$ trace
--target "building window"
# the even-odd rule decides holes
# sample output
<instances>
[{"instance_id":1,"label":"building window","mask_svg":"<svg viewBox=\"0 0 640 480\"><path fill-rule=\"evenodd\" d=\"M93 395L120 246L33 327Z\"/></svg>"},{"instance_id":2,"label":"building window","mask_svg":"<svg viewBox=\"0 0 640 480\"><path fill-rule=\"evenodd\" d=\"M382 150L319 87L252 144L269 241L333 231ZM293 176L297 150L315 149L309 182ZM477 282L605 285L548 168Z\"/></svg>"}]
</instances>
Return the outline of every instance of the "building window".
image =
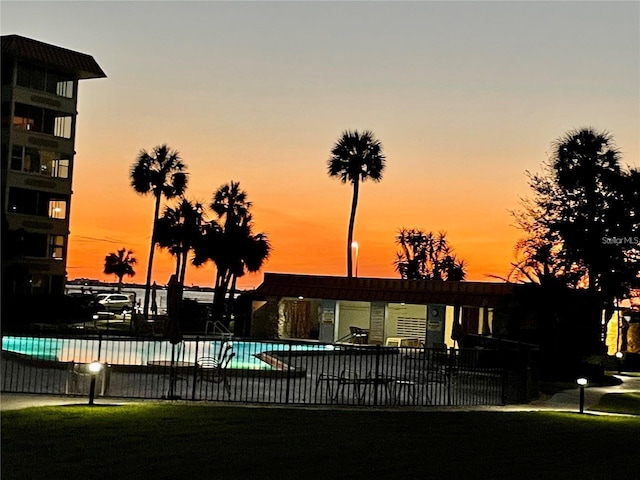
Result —
<instances>
[{"instance_id":1,"label":"building window","mask_svg":"<svg viewBox=\"0 0 640 480\"><path fill-rule=\"evenodd\" d=\"M43 110L23 104L16 103L14 111L13 124L13 128L19 129L41 131L42 126L40 121L37 127L36 125L37 116L41 119L41 117L36 110Z\"/></svg>"},{"instance_id":2,"label":"building window","mask_svg":"<svg viewBox=\"0 0 640 480\"><path fill-rule=\"evenodd\" d=\"M50 199L49 202L49 215L48 213L49 218L60 219L66 219L66 201L59 199Z\"/></svg>"},{"instance_id":3,"label":"building window","mask_svg":"<svg viewBox=\"0 0 640 480\"><path fill-rule=\"evenodd\" d=\"M31 72L31 88L36 90L45 91L45 69L40 67L32 67Z\"/></svg>"},{"instance_id":4,"label":"building window","mask_svg":"<svg viewBox=\"0 0 640 480\"><path fill-rule=\"evenodd\" d=\"M1 84L9 86L13 84L13 60L5 59L3 58L1 62L0 68L1 80Z\"/></svg>"},{"instance_id":5,"label":"building window","mask_svg":"<svg viewBox=\"0 0 640 480\"><path fill-rule=\"evenodd\" d=\"M18 63L17 77L16 82L18 86L43 91L59 96L67 98L73 98L74 88L73 90L74 80L72 76L59 72L23 63Z\"/></svg>"},{"instance_id":6,"label":"building window","mask_svg":"<svg viewBox=\"0 0 640 480\"><path fill-rule=\"evenodd\" d=\"M23 147L15 147L15 145L12 149L11 162L11 170L23 170Z\"/></svg>"},{"instance_id":7,"label":"building window","mask_svg":"<svg viewBox=\"0 0 640 480\"><path fill-rule=\"evenodd\" d=\"M31 285L31 294L49 294L49 276L40 274L33 274L30 281Z\"/></svg>"},{"instance_id":8,"label":"building window","mask_svg":"<svg viewBox=\"0 0 640 480\"><path fill-rule=\"evenodd\" d=\"M20 103L16 103L14 108L13 127L17 129L21 129L48 134L58 137L67 138L71 138L72 115L48 109Z\"/></svg>"},{"instance_id":9,"label":"building window","mask_svg":"<svg viewBox=\"0 0 640 480\"><path fill-rule=\"evenodd\" d=\"M42 258L47 258L47 234L42 234L25 232L21 236L21 250L22 255L29 257Z\"/></svg>"},{"instance_id":10,"label":"building window","mask_svg":"<svg viewBox=\"0 0 640 480\"><path fill-rule=\"evenodd\" d=\"M50 235L49 253L49 257L58 260L63 260L64 246L65 237L61 235Z\"/></svg>"},{"instance_id":11,"label":"building window","mask_svg":"<svg viewBox=\"0 0 640 480\"><path fill-rule=\"evenodd\" d=\"M51 172L52 176L59 178L69 178L70 162L69 158L58 158L62 155L59 155L51 160Z\"/></svg>"},{"instance_id":12,"label":"building window","mask_svg":"<svg viewBox=\"0 0 640 480\"><path fill-rule=\"evenodd\" d=\"M31 73L31 69L29 65L21 63L18 63L16 83L19 86L30 88L31 83L30 79Z\"/></svg>"},{"instance_id":13,"label":"building window","mask_svg":"<svg viewBox=\"0 0 640 480\"><path fill-rule=\"evenodd\" d=\"M10 188L9 193L8 212L13 213L47 217L55 219L66 219L68 199L68 196L48 192L19 188Z\"/></svg>"},{"instance_id":14,"label":"building window","mask_svg":"<svg viewBox=\"0 0 640 480\"><path fill-rule=\"evenodd\" d=\"M6 128L10 126L11 122L11 102L6 101L2 101L4 102L1 102L1 126L2 128Z\"/></svg>"},{"instance_id":15,"label":"building window","mask_svg":"<svg viewBox=\"0 0 640 480\"><path fill-rule=\"evenodd\" d=\"M46 150L39 150L35 148L19 146L15 145L12 149L11 164L11 170L18 170L27 173L36 173L48 176L60 178L69 178L70 156Z\"/></svg>"}]
</instances>

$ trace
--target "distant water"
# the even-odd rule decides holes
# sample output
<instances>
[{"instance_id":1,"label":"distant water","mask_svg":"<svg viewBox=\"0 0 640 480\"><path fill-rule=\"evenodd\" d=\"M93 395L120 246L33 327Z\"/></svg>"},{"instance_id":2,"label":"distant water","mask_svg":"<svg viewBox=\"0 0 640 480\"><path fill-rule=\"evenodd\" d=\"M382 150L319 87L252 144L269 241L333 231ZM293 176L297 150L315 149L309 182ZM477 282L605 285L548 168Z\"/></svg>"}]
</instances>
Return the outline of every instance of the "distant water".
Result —
<instances>
[{"instance_id":1,"label":"distant water","mask_svg":"<svg viewBox=\"0 0 640 480\"><path fill-rule=\"evenodd\" d=\"M84 290L87 293L93 293L116 292L116 288L108 286L91 286L83 287L80 285L74 285L66 284L65 293L78 293ZM183 298L195 300L203 304L212 303L213 299L213 292L206 292L185 290L183 294ZM166 287L158 286L156 290L156 302L158 306L158 313L162 314L166 313L167 303L167 292ZM135 302L139 302L142 307L144 304L145 288L129 288L124 283L122 293L135 295Z\"/></svg>"}]
</instances>

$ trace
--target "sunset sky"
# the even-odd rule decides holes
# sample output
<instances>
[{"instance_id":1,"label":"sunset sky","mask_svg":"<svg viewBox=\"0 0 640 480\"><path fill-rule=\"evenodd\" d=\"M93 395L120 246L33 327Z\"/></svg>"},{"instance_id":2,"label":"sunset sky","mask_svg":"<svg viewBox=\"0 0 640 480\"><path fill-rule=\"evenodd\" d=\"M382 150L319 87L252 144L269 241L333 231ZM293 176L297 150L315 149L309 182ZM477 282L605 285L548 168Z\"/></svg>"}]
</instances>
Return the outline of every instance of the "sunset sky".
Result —
<instances>
[{"instance_id":1,"label":"sunset sky","mask_svg":"<svg viewBox=\"0 0 640 480\"><path fill-rule=\"evenodd\" d=\"M398 277L393 267L396 234L400 227L445 230L458 255L468 263L468 280L491 280L487 275L506 276L519 235L509 213L528 192L526 171L539 171L555 139L571 129L590 126L613 133L625 164L639 166L640 120L640 2L428 2L361 1L351 2L12 2L3 0L0 6L2 35L17 34L92 55L109 77L80 83L67 276L114 280L102 272L105 255L123 247L134 250L139 261L133 281L144 283L153 214L153 198L136 195L129 185L129 171L139 150L164 143L180 151L191 177L187 197L209 205L214 190L231 180L239 181L254 205L255 232L267 232L274 250L262 272L345 275L347 229L352 189L327 176L326 163L332 146L345 129L371 129L383 145L388 164L382 182L362 184L354 237L359 243L359 276ZM160 252L154 265L154 280L165 285L174 267L170 255ZM214 282L212 264L187 271L186 283L207 286ZM239 287L258 286L262 274L244 276Z\"/></svg>"}]
</instances>

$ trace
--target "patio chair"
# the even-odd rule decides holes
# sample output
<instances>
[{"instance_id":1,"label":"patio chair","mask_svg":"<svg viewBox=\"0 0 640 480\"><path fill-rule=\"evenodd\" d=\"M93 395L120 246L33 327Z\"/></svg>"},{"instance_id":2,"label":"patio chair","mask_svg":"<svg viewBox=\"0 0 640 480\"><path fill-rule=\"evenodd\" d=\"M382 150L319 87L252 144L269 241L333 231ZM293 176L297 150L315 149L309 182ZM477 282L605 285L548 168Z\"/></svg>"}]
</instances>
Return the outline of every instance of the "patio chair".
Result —
<instances>
[{"instance_id":1,"label":"patio chair","mask_svg":"<svg viewBox=\"0 0 640 480\"><path fill-rule=\"evenodd\" d=\"M205 381L219 384L223 384L225 390L230 399L231 393L231 385L227 375L230 362L235 355L233 351L233 342L229 341L221 344L217 357L201 357L197 360L198 372L197 378L200 382Z\"/></svg>"},{"instance_id":2,"label":"patio chair","mask_svg":"<svg viewBox=\"0 0 640 480\"><path fill-rule=\"evenodd\" d=\"M369 331L360 327L350 326L351 343L358 344L368 344L368 339Z\"/></svg>"},{"instance_id":3,"label":"patio chair","mask_svg":"<svg viewBox=\"0 0 640 480\"><path fill-rule=\"evenodd\" d=\"M448 350L444 347L429 349L424 355L421 351L419 354L405 355L403 360L402 374L395 379L392 385L393 401L397 404L402 403L403 399L412 404L433 404L434 400L438 403L446 400L450 393L450 387L456 383L458 374L457 356L454 349Z\"/></svg>"}]
</instances>

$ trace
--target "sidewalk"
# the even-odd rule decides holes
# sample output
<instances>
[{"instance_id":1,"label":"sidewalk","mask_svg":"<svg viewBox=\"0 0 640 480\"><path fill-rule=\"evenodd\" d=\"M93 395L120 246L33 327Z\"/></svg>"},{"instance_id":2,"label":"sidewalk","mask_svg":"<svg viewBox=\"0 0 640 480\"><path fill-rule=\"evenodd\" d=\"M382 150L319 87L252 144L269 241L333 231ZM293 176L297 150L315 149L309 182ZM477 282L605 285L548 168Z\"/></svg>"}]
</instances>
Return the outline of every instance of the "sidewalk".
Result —
<instances>
[{"instance_id":1,"label":"sidewalk","mask_svg":"<svg viewBox=\"0 0 640 480\"><path fill-rule=\"evenodd\" d=\"M585 389L585 410L588 410L599 402L601 397L606 394L613 393L619 393L640 392L640 376L631 376L614 374L613 376L621 380L623 383L619 385L600 387L591 387L587 386ZM575 389L567 390L558 393L545 400L538 400L531 403L531 407L538 407L546 409L562 411L567 410L575 411L579 406L579 401L580 389L577 385Z\"/></svg>"},{"instance_id":2,"label":"sidewalk","mask_svg":"<svg viewBox=\"0 0 640 480\"><path fill-rule=\"evenodd\" d=\"M45 395L33 394L1 393L0 398L0 411L17 410L31 407L54 406L63 406L88 405L88 397L84 396ZM121 405L141 402L150 400L121 399L105 397L96 397L94 405Z\"/></svg>"},{"instance_id":3,"label":"sidewalk","mask_svg":"<svg viewBox=\"0 0 640 480\"><path fill-rule=\"evenodd\" d=\"M565 390L545 399L540 399L527 404L499 406L461 407L453 407L459 410L528 411L546 410L551 411L569 411L576 412L579 407L579 390L577 386L575 389ZM32 407L45 406L88 405L88 398L81 396L66 396L27 394L3 393L0 397L0 411L14 410ZM623 374L614 376L620 379L623 383L615 386L599 387L585 387L585 407L586 411L597 404L602 396L609 393L640 392L640 376L627 376ZM120 405L147 402L164 402L164 400L136 399L122 399L106 397L96 397L95 405ZM452 407L423 407L430 411L451 409Z\"/></svg>"}]
</instances>

